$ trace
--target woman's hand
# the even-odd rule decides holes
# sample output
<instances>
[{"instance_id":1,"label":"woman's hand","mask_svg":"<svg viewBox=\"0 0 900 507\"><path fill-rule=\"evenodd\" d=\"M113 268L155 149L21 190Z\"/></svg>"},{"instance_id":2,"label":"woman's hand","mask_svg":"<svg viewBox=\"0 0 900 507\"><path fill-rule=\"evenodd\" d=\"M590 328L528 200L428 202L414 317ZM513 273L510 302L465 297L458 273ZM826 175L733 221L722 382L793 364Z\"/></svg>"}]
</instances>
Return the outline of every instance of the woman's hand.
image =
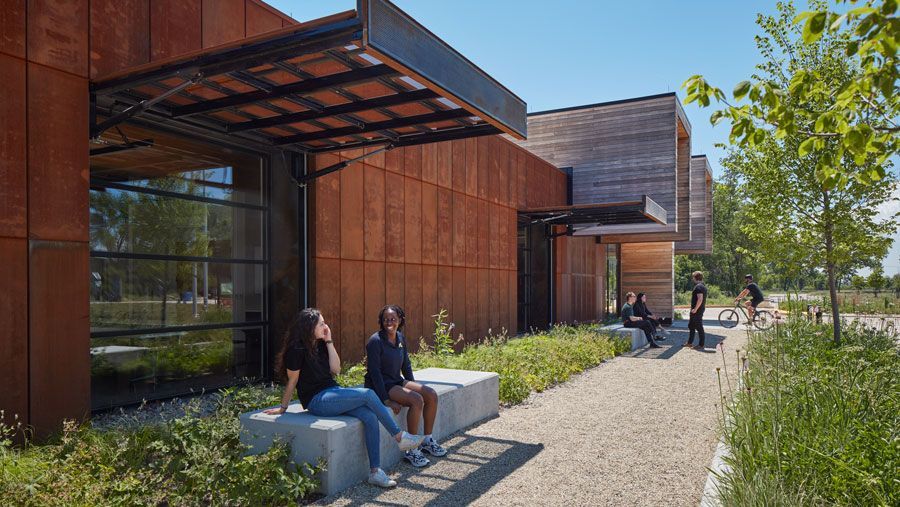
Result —
<instances>
[{"instance_id":1,"label":"woman's hand","mask_svg":"<svg viewBox=\"0 0 900 507\"><path fill-rule=\"evenodd\" d=\"M265 414L272 415L280 415L286 412L286 409L282 407L276 407L278 408L273 408L265 410L264 411Z\"/></svg>"},{"instance_id":2,"label":"woman's hand","mask_svg":"<svg viewBox=\"0 0 900 507\"><path fill-rule=\"evenodd\" d=\"M325 342L333 341L332 332L330 328L326 323L324 326L324 333L322 337L321 338L317 337L316 338L321 340Z\"/></svg>"},{"instance_id":3,"label":"woman's hand","mask_svg":"<svg viewBox=\"0 0 900 507\"><path fill-rule=\"evenodd\" d=\"M393 411L395 415L400 413L402 407L400 404L393 400L388 400L385 404Z\"/></svg>"}]
</instances>

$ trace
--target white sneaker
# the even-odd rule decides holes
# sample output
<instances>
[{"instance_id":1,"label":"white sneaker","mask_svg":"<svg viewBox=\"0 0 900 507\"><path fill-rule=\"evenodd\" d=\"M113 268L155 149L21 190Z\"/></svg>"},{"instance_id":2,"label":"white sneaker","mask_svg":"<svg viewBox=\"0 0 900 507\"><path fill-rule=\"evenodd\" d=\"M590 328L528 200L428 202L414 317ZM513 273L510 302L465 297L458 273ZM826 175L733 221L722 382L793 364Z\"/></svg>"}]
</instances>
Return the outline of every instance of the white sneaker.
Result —
<instances>
[{"instance_id":1,"label":"white sneaker","mask_svg":"<svg viewBox=\"0 0 900 507\"><path fill-rule=\"evenodd\" d=\"M419 447L423 440L425 435L413 435L403 430L401 440L397 443L401 451L405 451L413 449Z\"/></svg>"},{"instance_id":2,"label":"white sneaker","mask_svg":"<svg viewBox=\"0 0 900 507\"><path fill-rule=\"evenodd\" d=\"M420 450L414 449L405 452L404 458L408 461L415 467L422 467L426 466L431 463L423 454Z\"/></svg>"},{"instance_id":3,"label":"white sneaker","mask_svg":"<svg viewBox=\"0 0 900 507\"><path fill-rule=\"evenodd\" d=\"M391 479L383 470L379 468L375 473L370 473L367 482L371 484L376 485L383 488L387 488L396 486L397 482Z\"/></svg>"}]
</instances>

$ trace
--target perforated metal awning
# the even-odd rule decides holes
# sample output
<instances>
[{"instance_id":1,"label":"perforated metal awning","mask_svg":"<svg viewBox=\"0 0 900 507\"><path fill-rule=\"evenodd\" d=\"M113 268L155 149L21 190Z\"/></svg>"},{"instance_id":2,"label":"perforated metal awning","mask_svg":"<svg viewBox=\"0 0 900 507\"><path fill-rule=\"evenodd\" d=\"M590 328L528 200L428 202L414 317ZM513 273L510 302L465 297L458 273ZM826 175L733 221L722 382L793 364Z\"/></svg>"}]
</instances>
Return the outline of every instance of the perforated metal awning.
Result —
<instances>
[{"instance_id":1,"label":"perforated metal awning","mask_svg":"<svg viewBox=\"0 0 900 507\"><path fill-rule=\"evenodd\" d=\"M91 83L93 112L92 138L137 115L145 121L202 131L254 146L279 147L310 153L388 145L397 147L505 132L522 140L526 133L526 103L387 0L358 0L357 9L165 61L156 62L100 78Z\"/></svg>"},{"instance_id":2,"label":"perforated metal awning","mask_svg":"<svg viewBox=\"0 0 900 507\"><path fill-rule=\"evenodd\" d=\"M546 207L523 210L518 212L520 219L526 220L531 224L540 224L566 226L572 231L575 227L591 227L607 225L623 225L657 223L665 226L667 222L665 209L660 206L647 196L643 196L640 201L629 201L588 205L577 205Z\"/></svg>"}]
</instances>

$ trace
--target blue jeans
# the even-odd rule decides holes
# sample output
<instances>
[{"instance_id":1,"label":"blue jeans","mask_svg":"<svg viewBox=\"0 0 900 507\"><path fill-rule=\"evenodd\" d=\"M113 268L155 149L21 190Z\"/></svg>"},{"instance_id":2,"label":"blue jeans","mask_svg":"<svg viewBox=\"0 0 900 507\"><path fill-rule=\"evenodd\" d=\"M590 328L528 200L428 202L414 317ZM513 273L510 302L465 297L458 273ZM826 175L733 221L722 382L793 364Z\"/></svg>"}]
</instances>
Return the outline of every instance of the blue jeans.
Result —
<instances>
[{"instance_id":1,"label":"blue jeans","mask_svg":"<svg viewBox=\"0 0 900 507\"><path fill-rule=\"evenodd\" d=\"M395 435L401 431L392 414L391 410L383 404L373 390L364 388L353 388L333 387L322 391L312 398L307 408L309 412L314 415L326 417L341 415L348 415L358 418L363 424L368 457L371 469L380 467L380 447L379 422L383 425L390 435Z\"/></svg>"}]
</instances>

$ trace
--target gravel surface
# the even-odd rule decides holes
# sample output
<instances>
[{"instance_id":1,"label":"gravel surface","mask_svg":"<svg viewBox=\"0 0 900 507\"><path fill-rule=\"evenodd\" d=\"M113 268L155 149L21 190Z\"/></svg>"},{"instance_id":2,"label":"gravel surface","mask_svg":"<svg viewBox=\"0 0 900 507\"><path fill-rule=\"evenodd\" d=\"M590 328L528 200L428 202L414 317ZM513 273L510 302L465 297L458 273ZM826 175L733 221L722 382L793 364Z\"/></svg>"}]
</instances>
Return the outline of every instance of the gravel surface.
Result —
<instances>
[{"instance_id":1,"label":"gravel surface","mask_svg":"<svg viewBox=\"0 0 900 507\"><path fill-rule=\"evenodd\" d=\"M717 417L719 394L715 368L722 365L722 354L714 348L723 339L728 370L734 384L737 363L735 350L744 347L747 332L741 327L730 330L714 327L707 321L707 353L681 347L688 337L685 329L674 329L660 350L644 348L598 366L553 389L532 396L524 404L501 410L499 417L456 434L442 444L450 451L445 458L432 458L431 466L417 470L404 461L389 472L400 485L388 491L364 483L318 503L330 505L594 505L699 505L717 438Z\"/></svg>"}]
</instances>

